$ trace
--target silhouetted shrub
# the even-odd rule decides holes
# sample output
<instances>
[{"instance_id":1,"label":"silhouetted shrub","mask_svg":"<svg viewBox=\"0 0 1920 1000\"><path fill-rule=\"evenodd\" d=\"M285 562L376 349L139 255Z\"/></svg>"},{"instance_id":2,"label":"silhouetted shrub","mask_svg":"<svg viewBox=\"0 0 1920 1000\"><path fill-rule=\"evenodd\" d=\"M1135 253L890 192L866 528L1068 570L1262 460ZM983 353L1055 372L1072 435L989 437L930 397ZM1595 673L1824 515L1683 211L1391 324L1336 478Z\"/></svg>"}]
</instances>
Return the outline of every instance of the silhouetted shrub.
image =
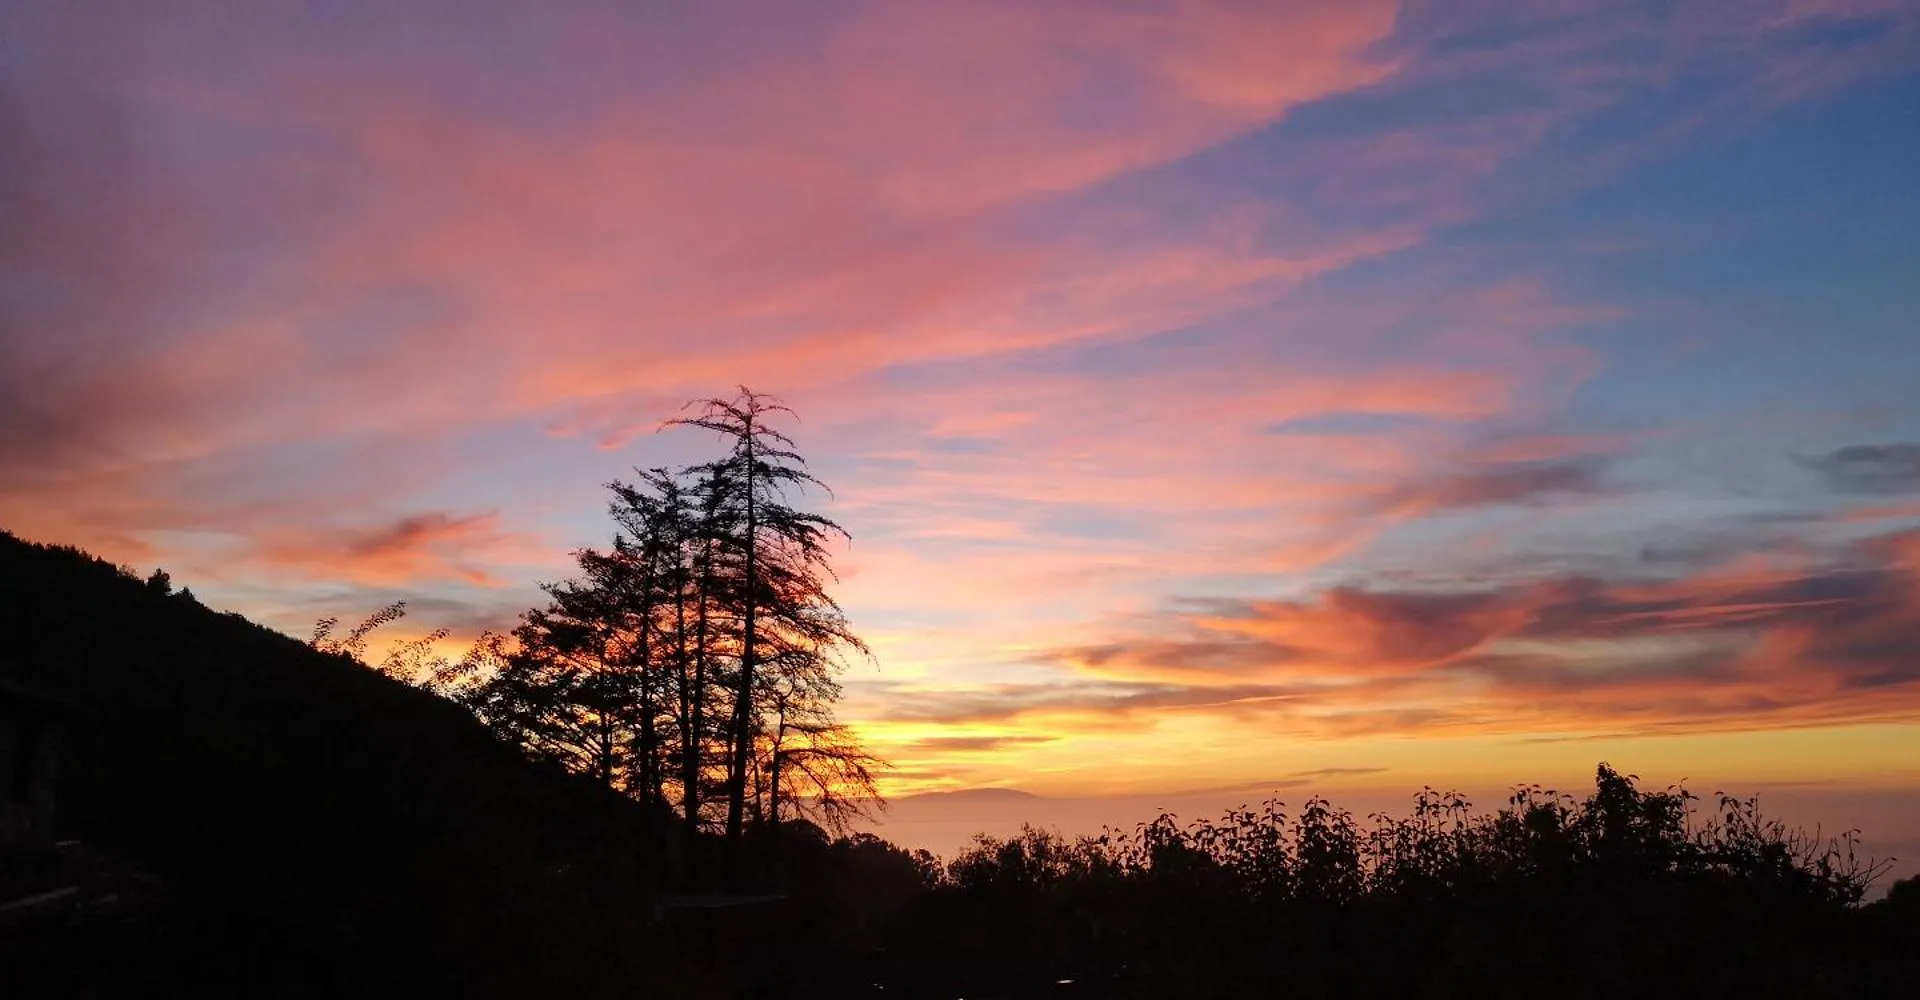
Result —
<instances>
[{"instance_id":1,"label":"silhouetted shrub","mask_svg":"<svg viewBox=\"0 0 1920 1000\"><path fill-rule=\"evenodd\" d=\"M1881 867L1858 860L1851 835L1821 841L1762 816L1757 801L1720 797L1718 811L1704 816L1684 788L1649 793L1603 763L1585 799L1524 786L1493 814L1475 814L1461 795L1423 790L1408 817L1373 816L1366 823L1318 798L1290 817L1279 801L1184 825L1164 814L1134 830L1072 841L1031 828L1006 841L983 838L948 864L943 881L921 899L895 936L895 951L914 955L892 986L895 995L966 995L1073 983L1104 996L1427 995L1606 996L1680 991L1837 994L1874 987L1892 953L1864 954L1848 945L1863 915L1856 905Z\"/></svg>"}]
</instances>

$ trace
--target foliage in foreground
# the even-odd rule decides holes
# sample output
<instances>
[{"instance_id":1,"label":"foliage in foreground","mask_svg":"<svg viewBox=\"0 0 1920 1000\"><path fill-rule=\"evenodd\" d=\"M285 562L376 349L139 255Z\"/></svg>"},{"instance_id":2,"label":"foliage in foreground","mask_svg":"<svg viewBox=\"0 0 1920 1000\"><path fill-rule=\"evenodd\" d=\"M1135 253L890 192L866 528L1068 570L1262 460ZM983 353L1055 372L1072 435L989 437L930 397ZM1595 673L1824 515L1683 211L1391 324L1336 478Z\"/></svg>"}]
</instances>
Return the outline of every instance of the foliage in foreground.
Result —
<instances>
[{"instance_id":1,"label":"foliage in foreground","mask_svg":"<svg viewBox=\"0 0 1920 1000\"><path fill-rule=\"evenodd\" d=\"M1859 860L1852 832L1824 841L1764 817L1756 800L1720 797L1717 809L1700 810L1684 788L1649 793L1604 764L1584 800L1527 786L1494 814L1475 814L1459 796L1423 792L1409 817L1372 816L1365 823L1317 798L1291 816L1278 801L1185 826L1164 815L1131 831L1071 841L1033 828L1007 840L984 838L952 861L903 922L891 954L892 996L1001 994L1071 980L1090 995L1115 996L1632 995L1679 990L1847 995L1890 988L1914 973L1893 941L1895 908L1904 906L1904 934L1920 931L1912 901L1857 905L1884 866Z\"/></svg>"}]
</instances>

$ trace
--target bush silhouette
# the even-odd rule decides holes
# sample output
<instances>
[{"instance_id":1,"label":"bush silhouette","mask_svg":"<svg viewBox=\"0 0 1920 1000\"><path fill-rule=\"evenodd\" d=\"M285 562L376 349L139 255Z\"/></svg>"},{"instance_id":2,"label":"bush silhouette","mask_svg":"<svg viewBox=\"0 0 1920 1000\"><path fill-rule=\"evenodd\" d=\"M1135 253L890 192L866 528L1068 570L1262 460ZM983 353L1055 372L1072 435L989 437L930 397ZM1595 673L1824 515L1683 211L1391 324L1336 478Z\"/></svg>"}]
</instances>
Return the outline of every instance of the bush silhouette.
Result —
<instances>
[{"instance_id":1,"label":"bush silhouette","mask_svg":"<svg viewBox=\"0 0 1920 1000\"><path fill-rule=\"evenodd\" d=\"M1756 801L1725 797L1706 815L1681 787L1651 793L1603 763L1585 799L1525 786L1493 814L1476 814L1461 796L1424 790L1407 817L1374 816L1364 822L1318 798L1291 816L1278 801L1185 825L1164 815L1129 831L1071 840L1031 828L1008 840L982 838L948 864L943 881L921 899L895 938L923 979L895 984L908 995L968 995L1071 983L1104 996L1427 995L1458 996L1630 996L1655 991L1857 996L1899 979L1897 951L1863 952L1857 944L1875 921L1915 928L1911 901L1856 907L1880 867L1857 859L1850 836L1822 842L1764 817Z\"/></svg>"}]
</instances>

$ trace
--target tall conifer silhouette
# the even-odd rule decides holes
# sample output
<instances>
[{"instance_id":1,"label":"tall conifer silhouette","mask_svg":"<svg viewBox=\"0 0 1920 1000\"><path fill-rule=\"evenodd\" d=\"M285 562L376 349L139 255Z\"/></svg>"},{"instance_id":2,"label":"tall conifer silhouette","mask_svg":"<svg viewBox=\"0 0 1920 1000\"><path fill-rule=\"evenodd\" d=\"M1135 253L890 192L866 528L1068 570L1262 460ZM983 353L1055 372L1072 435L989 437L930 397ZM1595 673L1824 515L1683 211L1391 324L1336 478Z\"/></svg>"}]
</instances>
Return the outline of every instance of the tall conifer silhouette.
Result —
<instances>
[{"instance_id":1,"label":"tall conifer silhouette","mask_svg":"<svg viewBox=\"0 0 1920 1000\"><path fill-rule=\"evenodd\" d=\"M685 407L694 413L667 421L665 426L690 426L716 432L727 442L730 454L706 466L709 479L718 490L720 505L737 515L737 527L715 542L738 553L741 569L738 611L740 629L729 726L731 749L726 769L726 835L729 859L737 859L746 813L747 786L754 766L760 703L759 670L770 661L795 662L809 655L803 648L844 647L865 650L824 588L832 575L827 548L832 536L850 537L842 527L828 518L792 507L792 494L810 487L827 488L810 472L792 439L772 425L774 420L796 414L774 397L740 386L734 397L698 399Z\"/></svg>"}]
</instances>

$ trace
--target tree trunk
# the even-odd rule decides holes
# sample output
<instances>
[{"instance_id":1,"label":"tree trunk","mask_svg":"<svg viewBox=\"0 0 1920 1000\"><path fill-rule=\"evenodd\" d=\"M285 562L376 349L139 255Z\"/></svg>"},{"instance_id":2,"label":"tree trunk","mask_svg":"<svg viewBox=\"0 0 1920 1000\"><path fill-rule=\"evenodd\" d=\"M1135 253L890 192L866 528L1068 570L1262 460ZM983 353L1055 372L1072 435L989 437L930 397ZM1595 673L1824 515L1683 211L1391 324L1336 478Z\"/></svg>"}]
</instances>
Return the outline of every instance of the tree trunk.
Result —
<instances>
[{"instance_id":1,"label":"tree trunk","mask_svg":"<svg viewBox=\"0 0 1920 1000\"><path fill-rule=\"evenodd\" d=\"M599 726L598 753L598 771L603 784L610 789L614 787L613 772L614 743L613 736L613 724L604 702L597 713Z\"/></svg>"},{"instance_id":2,"label":"tree trunk","mask_svg":"<svg viewBox=\"0 0 1920 1000\"><path fill-rule=\"evenodd\" d=\"M696 614L696 632L692 697L691 725L685 736L686 745L683 749L683 795L684 823L689 849L693 850L698 831L700 799L700 765L704 747L703 733L710 635L709 596L711 592L712 558L713 541L710 537L703 540L701 573Z\"/></svg>"},{"instance_id":3,"label":"tree trunk","mask_svg":"<svg viewBox=\"0 0 1920 1000\"><path fill-rule=\"evenodd\" d=\"M771 826L777 827L780 821L781 773L785 730L787 725L785 705L779 708L778 720L770 752L770 779L767 793L768 803L767 817Z\"/></svg>"},{"instance_id":4,"label":"tree trunk","mask_svg":"<svg viewBox=\"0 0 1920 1000\"><path fill-rule=\"evenodd\" d=\"M640 551L646 569L642 578L636 635L637 656L633 665L639 672L640 749L638 763L638 778L641 800L649 812L661 798L662 779L656 716L656 699L652 634L652 608L656 590L656 569L654 561L657 557L659 541L657 535L646 543L654 547L654 552Z\"/></svg>"},{"instance_id":5,"label":"tree trunk","mask_svg":"<svg viewBox=\"0 0 1920 1000\"><path fill-rule=\"evenodd\" d=\"M755 486L754 427L749 417L742 436L744 463L743 495L745 504L744 597L743 633L740 676L735 700L734 749L730 778L727 826L726 833L730 871L737 875L738 856L743 824L746 772L751 756L751 734L753 681L756 653L756 614L758 598L757 558L757 520Z\"/></svg>"},{"instance_id":6,"label":"tree trunk","mask_svg":"<svg viewBox=\"0 0 1920 1000\"><path fill-rule=\"evenodd\" d=\"M657 765L658 738L653 709L652 679L648 670L642 665L640 700L641 704L639 770L639 779L642 801L650 810L659 797L659 769Z\"/></svg>"}]
</instances>

